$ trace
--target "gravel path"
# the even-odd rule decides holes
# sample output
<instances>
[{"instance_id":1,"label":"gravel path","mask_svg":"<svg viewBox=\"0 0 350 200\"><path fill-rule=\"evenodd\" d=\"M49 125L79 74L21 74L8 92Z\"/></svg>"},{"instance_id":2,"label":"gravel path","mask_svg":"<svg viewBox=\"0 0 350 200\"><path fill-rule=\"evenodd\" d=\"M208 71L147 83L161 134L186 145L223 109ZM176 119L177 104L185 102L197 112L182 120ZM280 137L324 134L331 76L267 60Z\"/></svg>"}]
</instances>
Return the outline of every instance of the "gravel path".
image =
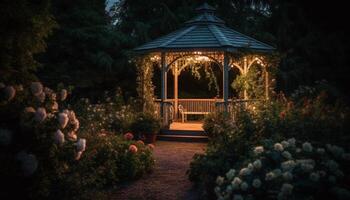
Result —
<instances>
[{"instance_id":1,"label":"gravel path","mask_svg":"<svg viewBox=\"0 0 350 200\"><path fill-rule=\"evenodd\" d=\"M199 198L194 188L192 188L192 184L188 179L186 172L189 168L189 164L194 154L203 152L206 145L205 143L168 142L164 141L157 141L154 155L156 162L155 168L153 172L134 182L120 189L112 195L112 199L119 200L195 200Z\"/></svg>"}]
</instances>

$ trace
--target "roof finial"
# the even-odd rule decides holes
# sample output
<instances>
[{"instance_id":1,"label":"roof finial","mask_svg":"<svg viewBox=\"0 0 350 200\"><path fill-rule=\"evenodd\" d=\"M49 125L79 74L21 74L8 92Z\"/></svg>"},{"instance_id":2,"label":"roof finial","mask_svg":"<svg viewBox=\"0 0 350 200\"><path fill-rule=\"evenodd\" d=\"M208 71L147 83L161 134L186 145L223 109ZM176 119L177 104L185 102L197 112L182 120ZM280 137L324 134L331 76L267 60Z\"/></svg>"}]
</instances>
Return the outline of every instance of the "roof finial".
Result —
<instances>
[{"instance_id":1,"label":"roof finial","mask_svg":"<svg viewBox=\"0 0 350 200\"><path fill-rule=\"evenodd\" d=\"M205 3L200 6L196 8L196 11L200 13L206 13L204 12L209 13L213 13L217 10L216 9L205 2Z\"/></svg>"}]
</instances>

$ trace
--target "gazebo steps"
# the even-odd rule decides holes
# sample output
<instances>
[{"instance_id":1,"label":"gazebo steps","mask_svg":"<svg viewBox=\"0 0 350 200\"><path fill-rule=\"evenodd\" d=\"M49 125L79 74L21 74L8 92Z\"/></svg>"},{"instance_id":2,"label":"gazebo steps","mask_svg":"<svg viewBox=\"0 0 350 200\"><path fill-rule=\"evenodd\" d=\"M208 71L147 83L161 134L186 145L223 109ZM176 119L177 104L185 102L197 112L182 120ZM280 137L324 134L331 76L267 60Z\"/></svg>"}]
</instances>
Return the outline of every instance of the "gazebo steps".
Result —
<instances>
[{"instance_id":1,"label":"gazebo steps","mask_svg":"<svg viewBox=\"0 0 350 200\"><path fill-rule=\"evenodd\" d=\"M205 131L196 131L178 130L162 130L160 134L157 137L158 140L169 141L189 142L207 142L208 140L208 138L204 132Z\"/></svg>"},{"instance_id":2,"label":"gazebo steps","mask_svg":"<svg viewBox=\"0 0 350 200\"><path fill-rule=\"evenodd\" d=\"M187 142L206 142L208 141L208 137L206 136L197 136L179 135L163 135L161 134L157 136L157 140L166 141L170 141Z\"/></svg>"}]
</instances>

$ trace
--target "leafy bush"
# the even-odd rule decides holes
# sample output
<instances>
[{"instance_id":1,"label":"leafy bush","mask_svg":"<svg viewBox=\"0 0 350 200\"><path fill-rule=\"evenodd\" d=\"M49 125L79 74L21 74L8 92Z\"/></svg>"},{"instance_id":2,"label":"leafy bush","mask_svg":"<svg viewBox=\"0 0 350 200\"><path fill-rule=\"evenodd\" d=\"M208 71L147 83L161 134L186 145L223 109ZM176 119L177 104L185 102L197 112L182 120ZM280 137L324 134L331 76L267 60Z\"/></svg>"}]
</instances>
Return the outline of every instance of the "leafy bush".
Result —
<instances>
[{"instance_id":1,"label":"leafy bush","mask_svg":"<svg viewBox=\"0 0 350 200\"><path fill-rule=\"evenodd\" d=\"M123 137L98 131L108 124L104 124L91 131L79 132L82 123L85 131L89 122L80 117L84 123L80 122L72 109L68 110L69 104L64 102L70 92L64 89L60 89L56 92L43 86L40 82L35 82L28 85L8 86L0 83L0 163L1 184L5 187L0 196L5 199L19 197L27 199L40 199L44 198L57 199L71 199L84 197L88 192L128 180L132 180L141 176L153 168L152 146L145 146L143 142L136 142ZM114 110L103 110L103 114L114 113ZM84 134L84 139L78 137ZM99 119L95 121L100 125Z\"/></svg>"},{"instance_id":2,"label":"leafy bush","mask_svg":"<svg viewBox=\"0 0 350 200\"><path fill-rule=\"evenodd\" d=\"M270 140L265 141L262 146L257 146L249 154L244 161L240 163L239 167L230 169L222 176L217 176L215 191L218 199L264 199L268 198L275 199L350 199L350 192L347 187L349 186L349 176L350 154L345 152L343 148L330 144L318 146L313 145L309 142L301 143L293 138L279 143L274 143Z\"/></svg>"},{"instance_id":3,"label":"leafy bush","mask_svg":"<svg viewBox=\"0 0 350 200\"><path fill-rule=\"evenodd\" d=\"M203 127L209 138L208 147L204 155L196 155L191 163L190 169L188 172L190 180L198 184L202 187L204 196L210 199L215 198L214 190L215 180L218 175L226 173L233 166L237 165L245 160L250 149L265 139L283 140L285 138L295 137L296 139L307 140L321 144L331 143L343 146L347 145L350 141L349 128L349 111L347 107L338 102L333 104L329 102L327 96L323 93L316 95L302 97L300 91L296 99L288 99L281 94L269 101L260 101L248 106L238 105L235 108L234 118L224 113L216 113L211 115L206 119Z\"/></svg>"},{"instance_id":4,"label":"leafy bush","mask_svg":"<svg viewBox=\"0 0 350 200\"><path fill-rule=\"evenodd\" d=\"M136 118L134 122L133 122L131 126L131 130L136 134L140 136L144 135L145 134L155 134L159 132L160 128L160 119L159 119L153 115L148 113L140 113Z\"/></svg>"}]
</instances>

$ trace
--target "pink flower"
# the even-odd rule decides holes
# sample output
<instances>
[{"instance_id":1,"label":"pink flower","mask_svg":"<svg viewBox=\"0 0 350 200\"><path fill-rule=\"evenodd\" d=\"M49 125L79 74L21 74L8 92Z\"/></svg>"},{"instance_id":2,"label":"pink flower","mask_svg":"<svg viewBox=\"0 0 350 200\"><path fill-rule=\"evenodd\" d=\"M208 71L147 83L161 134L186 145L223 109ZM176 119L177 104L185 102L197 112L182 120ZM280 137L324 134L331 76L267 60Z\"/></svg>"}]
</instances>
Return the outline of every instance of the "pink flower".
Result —
<instances>
[{"instance_id":1,"label":"pink flower","mask_svg":"<svg viewBox=\"0 0 350 200\"><path fill-rule=\"evenodd\" d=\"M35 96L36 96L42 93L43 91L43 85L39 82L32 82L30 87L31 89L32 94Z\"/></svg>"},{"instance_id":2,"label":"pink flower","mask_svg":"<svg viewBox=\"0 0 350 200\"><path fill-rule=\"evenodd\" d=\"M69 116L65 113L59 113L58 118L58 122L59 120L60 127L64 129L67 125L69 120L68 117Z\"/></svg>"},{"instance_id":3,"label":"pink flower","mask_svg":"<svg viewBox=\"0 0 350 200\"><path fill-rule=\"evenodd\" d=\"M154 150L155 146L154 144L148 144L147 146L150 150Z\"/></svg>"},{"instance_id":4,"label":"pink flower","mask_svg":"<svg viewBox=\"0 0 350 200\"><path fill-rule=\"evenodd\" d=\"M86 147L86 139L79 139L77 143L76 142L77 150L78 152L82 152L85 151Z\"/></svg>"},{"instance_id":5,"label":"pink flower","mask_svg":"<svg viewBox=\"0 0 350 200\"><path fill-rule=\"evenodd\" d=\"M132 140L134 137L132 133L129 132L125 134L124 137L125 140Z\"/></svg>"},{"instance_id":6,"label":"pink flower","mask_svg":"<svg viewBox=\"0 0 350 200\"><path fill-rule=\"evenodd\" d=\"M7 86L4 91L5 93L5 97L7 101L11 101L15 96L16 92L15 88L12 86Z\"/></svg>"},{"instance_id":7,"label":"pink flower","mask_svg":"<svg viewBox=\"0 0 350 200\"><path fill-rule=\"evenodd\" d=\"M36 112L34 108L32 107L26 107L25 110L26 113L35 113Z\"/></svg>"},{"instance_id":8,"label":"pink flower","mask_svg":"<svg viewBox=\"0 0 350 200\"><path fill-rule=\"evenodd\" d=\"M70 131L69 133L68 131L67 138L68 140L75 141L77 140L77 136L75 132L74 131Z\"/></svg>"},{"instance_id":9,"label":"pink flower","mask_svg":"<svg viewBox=\"0 0 350 200\"><path fill-rule=\"evenodd\" d=\"M61 102L62 101L64 101L67 97L67 90L66 89L62 89L60 93Z\"/></svg>"},{"instance_id":10,"label":"pink flower","mask_svg":"<svg viewBox=\"0 0 350 200\"><path fill-rule=\"evenodd\" d=\"M45 101L46 95L44 92L39 93L41 94L36 95L37 100L42 103Z\"/></svg>"},{"instance_id":11,"label":"pink flower","mask_svg":"<svg viewBox=\"0 0 350 200\"><path fill-rule=\"evenodd\" d=\"M144 145L144 142L141 140L139 140L135 143L142 145Z\"/></svg>"},{"instance_id":12,"label":"pink flower","mask_svg":"<svg viewBox=\"0 0 350 200\"><path fill-rule=\"evenodd\" d=\"M55 133L54 138L56 144L61 145L65 142L64 133L63 135L62 131L58 129Z\"/></svg>"},{"instance_id":13,"label":"pink flower","mask_svg":"<svg viewBox=\"0 0 350 200\"><path fill-rule=\"evenodd\" d=\"M139 150L138 149L135 145L130 145L129 148L129 152L134 153L135 153Z\"/></svg>"},{"instance_id":14,"label":"pink flower","mask_svg":"<svg viewBox=\"0 0 350 200\"><path fill-rule=\"evenodd\" d=\"M41 122L45 120L47 116L47 114L45 108L41 108L43 107L40 108L39 107L35 113L35 120L39 122Z\"/></svg>"},{"instance_id":15,"label":"pink flower","mask_svg":"<svg viewBox=\"0 0 350 200\"><path fill-rule=\"evenodd\" d=\"M77 152L75 156L75 160L80 160L81 157L83 152L82 151L78 151L80 152Z\"/></svg>"}]
</instances>

